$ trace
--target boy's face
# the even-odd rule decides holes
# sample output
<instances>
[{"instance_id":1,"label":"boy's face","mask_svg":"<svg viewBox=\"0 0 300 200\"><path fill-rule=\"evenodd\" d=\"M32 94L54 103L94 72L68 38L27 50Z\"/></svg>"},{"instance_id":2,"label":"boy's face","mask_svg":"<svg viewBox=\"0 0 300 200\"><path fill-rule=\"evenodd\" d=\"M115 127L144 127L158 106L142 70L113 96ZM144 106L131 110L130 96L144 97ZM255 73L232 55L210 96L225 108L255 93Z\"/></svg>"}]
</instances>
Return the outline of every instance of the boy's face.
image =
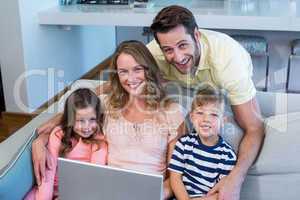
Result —
<instances>
[{"instance_id":1,"label":"boy's face","mask_svg":"<svg viewBox=\"0 0 300 200\"><path fill-rule=\"evenodd\" d=\"M190 117L194 127L202 141L202 142L206 143L210 145L215 145L218 140L218 136L223 119L223 117L221 109L219 104L215 103L207 103L207 104L200 106L195 107L195 109L190 113Z\"/></svg>"}]
</instances>

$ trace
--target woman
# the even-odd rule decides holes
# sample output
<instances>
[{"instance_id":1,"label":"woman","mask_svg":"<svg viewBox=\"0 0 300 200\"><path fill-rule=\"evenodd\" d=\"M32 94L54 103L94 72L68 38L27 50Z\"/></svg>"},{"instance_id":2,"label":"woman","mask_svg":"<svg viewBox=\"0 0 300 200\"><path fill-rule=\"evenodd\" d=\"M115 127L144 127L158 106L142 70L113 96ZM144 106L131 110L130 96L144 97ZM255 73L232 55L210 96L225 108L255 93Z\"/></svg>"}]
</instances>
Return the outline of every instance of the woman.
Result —
<instances>
[{"instance_id":1,"label":"woman","mask_svg":"<svg viewBox=\"0 0 300 200\"><path fill-rule=\"evenodd\" d=\"M151 54L142 42L134 41L127 41L120 44L116 50L112 59L111 65L110 86L111 89L109 94L99 96L103 99L105 110L105 121L103 131L106 137L108 144L108 165L123 168L164 175L165 179L164 184L164 193L165 198L170 197L172 193L170 187L169 180L166 174L166 170L168 161L168 154L171 150L170 141L176 138L180 126L184 119L181 107L167 99L160 83L157 64ZM32 152L39 152L37 149L43 149L38 141L32 148L37 148ZM33 158L40 157L46 157L45 156L33 156ZM36 169L34 173L40 173Z\"/></svg>"},{"instance_id":2,"label":"woman","mask_svg":"<svg viewBox=\"0 0 300 200\"><path fill-rule=\"evenodd\" d=\"M141 42L135 41L128 41L120 44L115 53L112 59L111 68L112 72L110 78L111 88L111 92L105 100L107 109L104 130L109 146L108 165L140 171L165 175L167 164L168 143L177 136L177 129L183 121L183 117L180 106L167 99L159 80L159 76L157 64L149 51ZM166 177L164 185L165 196L169 196L170 192L168 179Z\"/></svg>"}]
</instances>

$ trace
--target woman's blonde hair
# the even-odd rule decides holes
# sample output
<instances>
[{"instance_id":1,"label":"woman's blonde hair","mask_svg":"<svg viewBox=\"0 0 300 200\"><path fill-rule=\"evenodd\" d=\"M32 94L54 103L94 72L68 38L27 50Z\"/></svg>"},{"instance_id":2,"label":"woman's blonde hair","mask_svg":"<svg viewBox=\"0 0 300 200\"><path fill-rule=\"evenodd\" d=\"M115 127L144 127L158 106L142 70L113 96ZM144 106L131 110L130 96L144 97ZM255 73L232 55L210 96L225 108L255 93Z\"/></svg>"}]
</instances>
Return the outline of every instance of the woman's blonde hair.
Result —
<instances>
[{"instance_id":1,"label":"woman's blonde hair","mask_svg":"<svg viewBox=\"0 0 300 200\"><path fill-rule=\"evenodd\" d=\"M145 77L145 84L142 95L143 95L148 109L156 109L165 97L165 93L160 82L160 74L159 69L155 60L150 52L145 45L141 42L133 40L122 42L117 48L113 55L110 67L111 73L110 75L111 91L108 99L109 109L115 110L119 110L125 106L129 100L129 95L127 91L121 85L117 71L117 61L119 57L122 53L130 55L134 58L137 63L141 65L144 69Z\"/></svg>"}]
</instances>

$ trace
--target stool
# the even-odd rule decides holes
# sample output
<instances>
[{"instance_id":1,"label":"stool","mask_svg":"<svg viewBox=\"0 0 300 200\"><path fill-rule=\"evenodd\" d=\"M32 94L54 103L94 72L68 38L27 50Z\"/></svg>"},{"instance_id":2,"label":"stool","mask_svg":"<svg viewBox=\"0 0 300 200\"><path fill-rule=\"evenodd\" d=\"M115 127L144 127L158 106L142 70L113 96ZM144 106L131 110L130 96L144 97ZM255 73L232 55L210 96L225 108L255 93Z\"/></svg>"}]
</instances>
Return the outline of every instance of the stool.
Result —
<instances>
[{"instance_id":1,"label":"stool","mask_svg":"<svg viewBox=\"0 0 300 200\"><path fill-rule=\"evenodd\" d=\"M286 92L291 93L300 93L300 83L299 79L300 71L300 39L296 39L291 42L291 55L289 56L287 72L287 73Z\"/></svg>"},{"instance_id":2,"label":"stool","mask_svg":"<svg viewBox=\"0 0 300 200\"><path fill-rule=\"evenodd\" d=\"M260 36L240 35L232 35L231 37L233 38L238 42L247 50L251 57L253 66L253 76L252 78L255 85L257 89L263 91L267 91L268 87L269 65L269 59L268 44L265 38Z\"/></svg>"}]
</instances>

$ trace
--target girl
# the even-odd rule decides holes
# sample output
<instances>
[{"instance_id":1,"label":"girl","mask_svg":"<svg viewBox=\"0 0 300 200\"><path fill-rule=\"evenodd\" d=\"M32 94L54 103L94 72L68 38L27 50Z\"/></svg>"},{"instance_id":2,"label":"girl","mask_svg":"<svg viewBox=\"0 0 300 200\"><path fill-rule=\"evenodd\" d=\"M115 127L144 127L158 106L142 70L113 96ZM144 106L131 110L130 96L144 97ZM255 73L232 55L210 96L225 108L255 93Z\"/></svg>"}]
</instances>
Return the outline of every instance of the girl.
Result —
<instances>
[{"instance_id":1,"label":"girl","mask_svg":"<svg viewBox=\"0 0 300 200\"><path fill-rule=\"evenodd\" d=\"M56 173L57 160L58 156L65 157L65 158L89 162L105 166L107 158L107 146L102 133L102 126L103 116L101 111L99 98L89 89L78 89L71 94L66 100L63 114L60 126L55 127L50 135L48 145L48 150L52 157L54 162L54 167L50 170L46 170L46 178L43 179L41 184L33 189L25 199L56 199L58 196L58 181Z\"/></svg>"}]
</instances>

